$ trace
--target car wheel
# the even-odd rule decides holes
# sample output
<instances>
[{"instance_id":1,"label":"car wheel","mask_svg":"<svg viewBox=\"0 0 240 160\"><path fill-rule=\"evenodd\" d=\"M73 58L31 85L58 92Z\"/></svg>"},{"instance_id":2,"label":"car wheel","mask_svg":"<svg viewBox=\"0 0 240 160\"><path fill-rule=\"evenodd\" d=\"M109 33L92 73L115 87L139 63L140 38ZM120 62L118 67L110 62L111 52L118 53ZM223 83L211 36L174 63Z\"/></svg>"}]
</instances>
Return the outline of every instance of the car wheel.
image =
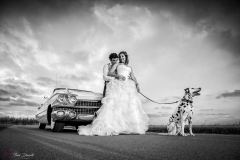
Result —
<instances>
[{"instance_id":1,"label":"car wheel","mask_svg":"<svg viewBox=\"0 0 240 160\"><path fill-rule=\"evenodd\" d=\"M39 122L38 125L39 125L39 129L45 129L46 125L47 124L43 124Z\"/></svg>"},{"instance_id":2,"label":"car wheel","mask_svg":"<svg viewBox=\"0 0 240 160\"><path fill-rule=\"evenodd\" d=\"M56 121L53 121L53 119L51 116L51 128L52 132L61 132L63 130L65 123Z\"/></svg>"},{"instance_id":3,"label":"car wheel","mask_svg":"<svg viewBox=\"0 0 240 160\"><path fill-rule=\"evenodd\" d=\"M55 120L54 122L52 116L51 118L51 123L50 121L51 129L52 131L53 129L55 124Z\"/></svg>"}]
</instances>

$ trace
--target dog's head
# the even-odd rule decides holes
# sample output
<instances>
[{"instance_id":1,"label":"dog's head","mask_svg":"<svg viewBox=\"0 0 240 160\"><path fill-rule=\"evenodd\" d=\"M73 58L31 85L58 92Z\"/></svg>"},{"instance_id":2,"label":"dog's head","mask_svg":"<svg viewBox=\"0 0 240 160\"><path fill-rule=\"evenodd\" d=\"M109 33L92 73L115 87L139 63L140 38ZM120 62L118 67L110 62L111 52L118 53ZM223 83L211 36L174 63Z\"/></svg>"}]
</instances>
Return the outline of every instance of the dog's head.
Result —
<instances>
[{"instance_id":1,"label":"dog's head","mask_svg":"<svg viewBox=\"0 0 240 160\"><path fill-rule=\"evenodd\" d=\"M199 96L200 94L201 88L186 88L185 90L184 88L185 94L186 95L188 95L190 99L195 96Z\"/></svg>"}]
</instances>

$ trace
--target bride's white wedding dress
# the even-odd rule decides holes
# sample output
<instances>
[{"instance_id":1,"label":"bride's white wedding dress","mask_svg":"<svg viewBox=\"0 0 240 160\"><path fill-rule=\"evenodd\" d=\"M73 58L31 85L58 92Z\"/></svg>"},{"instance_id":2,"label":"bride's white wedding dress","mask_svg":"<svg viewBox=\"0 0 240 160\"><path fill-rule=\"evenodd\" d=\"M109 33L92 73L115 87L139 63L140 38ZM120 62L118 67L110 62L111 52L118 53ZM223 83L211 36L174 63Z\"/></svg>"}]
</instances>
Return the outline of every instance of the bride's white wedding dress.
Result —
<instances>
[{"instance_id":1,"label":"bride's white wedding dress","mask_svg":"<svg viewBox=\"0 0 240 160\"><path fill-rule=\"evenodd\" d=\"M125 134L129 134L133 133L144 134L148 130L148 126L149 118L142 108L140 99L138 93L136 89L135 82L129 79L128 78L131 72L131 68L127 66L123 65L119 65L117 69L118 74L126 77L126 81L122 81L115 79L111 81L107 84L106 95L102 100L103 106L97 111L97 116L91 124L86 126L79 126L78 131L78 135L95 136L93 135L105 136L118 135L122 133Z\"/></svg>"}]
</instances>

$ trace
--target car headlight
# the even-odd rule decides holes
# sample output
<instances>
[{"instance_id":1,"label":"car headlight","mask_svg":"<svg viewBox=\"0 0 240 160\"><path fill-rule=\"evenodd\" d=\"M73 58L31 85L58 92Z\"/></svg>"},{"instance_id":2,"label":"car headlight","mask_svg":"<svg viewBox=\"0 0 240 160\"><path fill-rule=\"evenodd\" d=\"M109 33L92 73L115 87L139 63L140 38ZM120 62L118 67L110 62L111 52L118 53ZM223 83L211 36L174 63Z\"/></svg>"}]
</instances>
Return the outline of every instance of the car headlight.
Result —
<instances>
[{"instance_id":1,"label":"car headlight","mask_svg":"<svg viewBox=\"0 0 240 160\"><path fill-rule=\"evenodd\" d=\"M69 114L70 119L71 118L75 118L76 117L76 113L74 111L70 111Z\"/></svg>"},{"instance_id":2,"label":"car headlight","mask_svg":"<svg viewBox=\"0 0 240 160\"><path fill-rule=\"evenodd\" d=\"M66 105L68 104L72 105L73 104L77 101L77 95L71 95L73 94L69 95L65 94L60 94L56 100L60 103L62 103Z\"/></svg>"},{"instance_id":3,"label":"car headlight","mask_svg":"<svg viewBox=\"0 0 240 160\"><path fill-rule=\"evenodd\" d=\"M57 114L58 117L62 117L65 116L65 112L63 111L58 111Z\"/></svg>"},{"instance_id":4,"label":"car headlight","mask_svg":"<svg viewBox=\"0 0 240 160\"><path fill-rule=\"evenodd\" d=\"M68 100L70 103L71 104L75 103L77 100L76 96L74 95L70 95L69 97L68 95Z\"/></svg>"},{"instance_id":5,"label":"car headlight","mask_svg":"<svg viewBox=\"0 0 240 160\"><path fill-rule=\"evenodd\" d=\"M58 102L62 103L66 102L66 100L65 95L59 95L57 99Z\"/></svg>"}]
</instances>

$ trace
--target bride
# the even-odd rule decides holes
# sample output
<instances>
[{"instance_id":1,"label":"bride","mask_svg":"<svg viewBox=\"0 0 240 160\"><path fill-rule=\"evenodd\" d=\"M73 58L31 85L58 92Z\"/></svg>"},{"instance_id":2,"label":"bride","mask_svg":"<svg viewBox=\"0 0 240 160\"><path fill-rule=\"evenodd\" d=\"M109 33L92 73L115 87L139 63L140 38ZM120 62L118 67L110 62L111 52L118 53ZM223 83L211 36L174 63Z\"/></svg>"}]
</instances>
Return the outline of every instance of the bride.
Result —
<instances>
[{"instance_id":1,"label":"bride","mask_svg":"<svg viewBox=\"0 0 240 160\"><path fill-rule=\"evenodd\" d=\"M114 65L109 72L108 76L116 77L117 78L112 80L107 84L106 95L102 100L102 107L98 110L97 115L92 124L85 126L79 126L78 130L78 134L81 135L92 136L96 135L101 136L109 136L123 134L144 134L148 129L148 123L149 119L146 113L143 111L138 93L140 90L136 79L130 66L128 66L129 61L127 53L124 51L119 53L120 63ZM118 70L116 75L115 70Z\"/></svg>"}]
</instances>

